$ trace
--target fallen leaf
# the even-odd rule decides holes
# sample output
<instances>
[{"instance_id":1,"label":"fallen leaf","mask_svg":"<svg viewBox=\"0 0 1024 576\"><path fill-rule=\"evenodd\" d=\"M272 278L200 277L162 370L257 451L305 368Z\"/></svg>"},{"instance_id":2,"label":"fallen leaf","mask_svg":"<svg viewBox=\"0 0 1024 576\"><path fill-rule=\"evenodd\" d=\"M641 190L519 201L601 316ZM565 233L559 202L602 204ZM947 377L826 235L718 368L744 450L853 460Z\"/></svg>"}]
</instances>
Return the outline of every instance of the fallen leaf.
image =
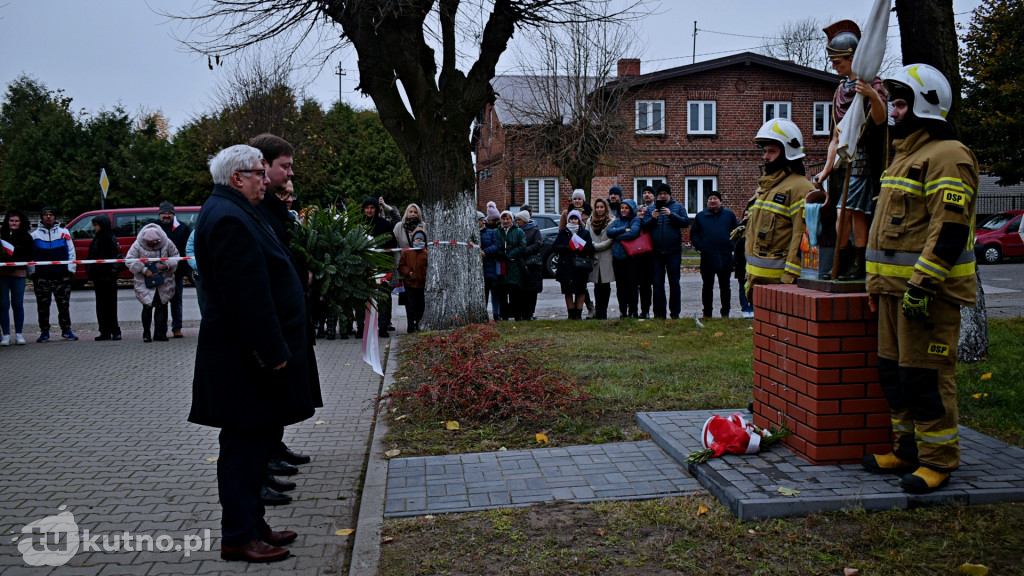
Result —
<instances>
[{"instance_id":1,"label":"fallen leaf","mask_svg":"<svg viewBox=\"0 0 1024 576\"><path fill-rule=\"evenodd\" d=\"M460 425L459 422L453 420L451 421L446 421L445 424L446 429L450 431L456 430L460 429Z\"/></svg>"},{"instance_id":2,"label":"fallen leaf","mask_svg":"<svg viewBox=\"0 0 1024 576\"><path fill-rule=\"evenodd\" d=\"M800 490L784 487L780 487L778 490L779 493L785 496L794 496L800 493Z\"/></svg>"},{"instance_id":3,"label":"fallen leaf","mask_svg":"<svg viewBox=\"0 0 1024 576\"><path fill-rule=\"evenodd\" d=\"M499 451L505 451L509 450L504 446L501 446L498 450Z\"/></svg>"},{"instance_id":4,"label":"fallen leaf","mask_svg":"<svg viewBox=\"0 0 1024 576\"><path fill-rule=\"evenodd\" d=\"M643 341L642 346L647 347L651 346L649 342L644 342Z\"/></svg>"},{"instance_id":5,"label":"fallen leaf","mask_svg":"<svg viewBox=\"0 0 1024 576\"><path fill-rule=\"evenodd\" d=\"M351 363L344 363L343 366L347 366L345 367L351 366Z\"/></svg>"},{"instance_id":6,"label":"fallen leaf","mask_svg":"<svg viewBox=\"0 0 1024 576\"><path fill-rule=\"evenodd\" d=\"M989 380L992 378L992 374L991 372L983 374L980 378L980 380L985 381L985 380Z\"/></svg>"},{"instance_id":7,"label":"fallen leaf","mask_svg":"<svg viewBox=\"0 0 1024 576\"><path fill-rule=\"evenodd\" d=\"M749 528L748 532L750 535L761 536L759 535L764 535L764 532L754 531L756 530L750 529Z\"/></svg>"},{"instance_id":8,"label":"fallen leaf","mask_svg":"<svg viewBox=\"0 0 1024 576\"><path fill-rule=\"evenodd\" d=\"M355 532L355 530L353 529L341 529L335 531L335 535L340 536L347 536Z\"/></svg>"},{"instance_id":9,"label":"fallen leaf","mask_svg":"<svg viewBox=\"0 0 1024 576\"><path fill-rule=\"evenodd\" d=\"M712 335L715 337L719 337L723 335L723 332L722 332L718 331L720 332L716 332Z\"/></svg>"},{"instance_id":10,"label":"fallen leaf","mask_svg":"<svg viewBox=\"0 0 1024 576\"><path fill-rule=\"evenodd\" d=\"M972 395L972 398L977 399L983 398L984 397L988 397L988 393L977 393Z\"/></svg>"},{"instance_id":11,"label":"fallen leaf","mask_svg":"<svg viewBox=\"0 0 1024 576\"><path fill-rule=\"evenodd\" d=\"M394 541L394 538L392 537L386 537L381 540L382 545L383 544L385 544L390 543Z\"/></svg>"},{"instance_id":12,"label":"fallen leaf","mask_svg":"<svg viewBox=\"0 0 1024 576\"><path fill-rule=\"evenodd\" d=\"M599 529L597 533L598 533L598 535L603 537L604 536L607 534L606 530L602 529Z\"/></svg>"},{"instance_id":13,"label":"fallen leaf","mask_svg":"<svg viewBox=\"0 0 1024 576\"><path fill-rule=\"evenodd\" d=\"M964 563L959 567L958 571L962 574L970 576L985 576L989 573L989 569L983 565Z\"/></svg>"},{"instance_id":14,"label":"fallen leaf","mask_svg":"<svg viewBox=\"0 0 1024 576\"><path fill-rule=\"evenodd\" d=\"M846 567L848 568L844 568L844 576L857 576L859 573L859 569L852 568Z\"/></svg>"},{"instance_id":15,"label":"fallen leaf","mask_svg":"<svg viewBox=\"0 0 1024 576\"><path fill-rule=\"evenodd\" d=\"M319 420L314 422L315 425L321 425L326 423L326 422L322 420Z\"/></svg>"},{"instance_id":16,"label":"fallen leaf","mask_svg":"<svg viewBox=\"0 0 1024 576\"><path fill-rule=\"evenodd\" d=\"M537 433L536 436L536 442L546 444L550 441L547 435L543 433Z\"/></svg>"},{"instance_id":17,"label":"fallen leaf","mask_svg":"<svg viewBox=\"0 0 1024 576\"><path fill-rule=\"evenodd\" d=\"M205 459L205 461L210 462L214 462L218 460L218 457L209 457Z\"/></svg>"},{"instance_id":18,"label":"fallen leaf","mask_svg":"<svg viewBox=\"0 0 1024 576\"><path fill-rule=\"evenodd\" d=\"M401 454L401 450L397 449L393 449L385 452L384 455L388 458L393 458L398 456Z\"/></svg>"},{"instance_id":19,"label":"fallen leaf","mask_svg":"<svg viewBox=\"0 0 1024 576\"><path fill-rule=\"evenodd\" d=\"M400 421L405 419L409 416L407 415L402 415L395 418L395 421Z\"/></svg>"},{"instance_id":20,"label":"fallen leaf","mask_svg":"<svg viewBox=\"0 0 1024 576\"><path fill-rule=\"evenodd\" d=\"M705 514L709 512L709 508L702 504L698 507L697 516L700 516Z\"/></svg>"}]
</instances>

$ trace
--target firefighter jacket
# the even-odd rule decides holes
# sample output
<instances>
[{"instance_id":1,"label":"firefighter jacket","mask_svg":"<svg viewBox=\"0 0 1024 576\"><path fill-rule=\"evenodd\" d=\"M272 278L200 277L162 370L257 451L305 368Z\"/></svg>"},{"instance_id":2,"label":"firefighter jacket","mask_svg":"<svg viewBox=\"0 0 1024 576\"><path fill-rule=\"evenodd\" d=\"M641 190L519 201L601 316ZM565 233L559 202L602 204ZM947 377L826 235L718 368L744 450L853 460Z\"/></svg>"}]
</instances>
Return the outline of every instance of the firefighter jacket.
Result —
<instances>
[{"instance_id":1,"label":"firefighter jacket","mask_svg":"<svg viewBox=\"0 0 1024 576\"><path fill-rule=\"evenodd\" d=\"M976 158L966 146L956 140L933 140L923 128L903 140L894 142L895 157L881 178L881 189L869 237L866 256L867 288L868 293L902 296L910 285L922 288L933 295L962 306L976 306L976 271L974 250L975 198L979 181L979 170Z\"/></svg>"},{"instance_id":2,"label":"firefighter jacket","mask_svg":"<svg viewBox=\"0 0 1024 576\"><path fill-rule=\"evenodd\" d=\"M759 188L748 204L750 212L746 233L746 269L749 276L780 280L787 273L799 278L802 266L799 248L805 226L803 216L804 197L815 188L805 177L785 169L762 177L758 180Z\"/></svg>"}]
</instances>

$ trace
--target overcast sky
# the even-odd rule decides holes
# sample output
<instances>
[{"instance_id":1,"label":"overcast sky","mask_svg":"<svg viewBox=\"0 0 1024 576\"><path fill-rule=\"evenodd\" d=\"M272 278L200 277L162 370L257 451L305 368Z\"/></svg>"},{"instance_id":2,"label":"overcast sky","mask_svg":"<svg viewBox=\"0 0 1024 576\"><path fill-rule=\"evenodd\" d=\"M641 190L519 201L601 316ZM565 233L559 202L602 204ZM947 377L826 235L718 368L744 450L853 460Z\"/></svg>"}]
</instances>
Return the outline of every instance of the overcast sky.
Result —
<instances>
[{"instance_id":1,"label":"overcast sky","mask_svg":"<svg viewBox=\"0 0 1024 576\"><path fill-rule=\"evenodd\" d=\"M74 105L91 113L121 105L129 112L162 110L175 130L196 115L213 109L212 92L226 68L209 70L206 59L185 51L172 35L183 31L156 11L187 13L203 0L71 0L0 0L0 80L4 89L14 79L25 72L52 89L63 89ZM693 27L697 20L696 61L706 60L760 47L762 37L774 35L784 23L815 16L826 22L847 18L864 21L871 7L871 0L776 0L772 2L741 0L662 0L660 10L640 23L641 38L630 57L641 57L643 73L689 64L693 55ZM373 102L355 92L356 60L351 49L345 49L322 70L311 70L307 94L329 107L339 97L338 64L347 72L341 82L342 98L355 107L370 108ZM967 23L979 0L953 0L959 23ZM512 70L515 60L508 52L498 71Z\"/></svg>"}]
</instances>

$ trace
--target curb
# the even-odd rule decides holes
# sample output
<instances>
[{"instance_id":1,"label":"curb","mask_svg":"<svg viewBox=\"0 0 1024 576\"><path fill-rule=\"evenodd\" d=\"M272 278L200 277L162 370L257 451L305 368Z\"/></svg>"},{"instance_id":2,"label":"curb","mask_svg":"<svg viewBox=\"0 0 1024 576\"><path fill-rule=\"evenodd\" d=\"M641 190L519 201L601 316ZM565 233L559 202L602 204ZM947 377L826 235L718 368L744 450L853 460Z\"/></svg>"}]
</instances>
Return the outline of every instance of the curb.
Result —
<instances>
[{"instance_id":1,"label":"curb","mask_svg":"<svg viewBox=\"0 0 1024 576\"><path fill-rule=\"evenodd\" d=\"M385 421L379 417L374 419L373 433L371 438L361 496L354 540L351 555L349 576L364 576L376 574L380 556L381 535L386 497L386 488L389 465L388 460L383 457L384 449L383 438L389 430ZM390 389L394 382L393 375L397 367L400 338L392 338L387 360L381 393Z\"/></svg>"}]
</instances>

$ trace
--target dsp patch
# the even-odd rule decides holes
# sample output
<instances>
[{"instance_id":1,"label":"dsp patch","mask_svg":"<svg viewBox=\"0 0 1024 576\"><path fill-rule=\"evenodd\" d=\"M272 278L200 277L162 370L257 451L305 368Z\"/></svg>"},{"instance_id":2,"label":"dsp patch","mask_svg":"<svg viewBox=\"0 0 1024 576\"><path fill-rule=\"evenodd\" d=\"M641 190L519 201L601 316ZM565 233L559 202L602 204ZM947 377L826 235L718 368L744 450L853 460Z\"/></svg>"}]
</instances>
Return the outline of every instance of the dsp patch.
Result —
<instances>
[{"instance_id":1,"label":"dsp patch","mask_svg":"<svg viewBox=\"0 0 1024 576\"><path fill-rule=\"evenodd\" d=\"M928 346L927 353L930 354L944 356L949 356L950 346L944 344L936 343L929 343Z\"/></svg>"},{"instance_id":2,"label":"dsp patch","mask_svg":"<svg viewBox=\"0 0 1024 576\"><path fill-rule=\"evenodd\" d=\"M943 200L945 204L954 204L960 206L964 206L967 199L967 194L953 190L944 190Z\"/></svg>"}]
</instances>

